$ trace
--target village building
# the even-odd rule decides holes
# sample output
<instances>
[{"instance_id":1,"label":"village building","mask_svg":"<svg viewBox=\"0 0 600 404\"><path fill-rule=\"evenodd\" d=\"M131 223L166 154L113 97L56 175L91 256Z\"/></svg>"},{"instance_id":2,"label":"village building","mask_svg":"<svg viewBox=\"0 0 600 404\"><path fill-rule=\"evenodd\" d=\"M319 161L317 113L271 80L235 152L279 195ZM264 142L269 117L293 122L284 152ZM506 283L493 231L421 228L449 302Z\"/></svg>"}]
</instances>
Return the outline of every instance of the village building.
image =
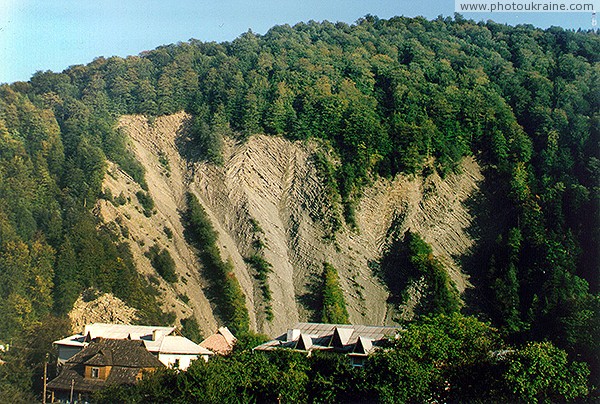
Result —
<instances>
[{"instance_id":1,"label":"village building","mask_svg":"<svg viewBox=\"0 0 600 404\"><path fill-rule=\"evenodd\" d=\"M149 352L141 340L115 339L96 338L91 341L79 352L66 361L62 367L59 375L47 384L47 388L51 398L51 402L86 402L93 393L110 385L135 384L140 380L144 372L151 372L166 366Z\"/></svg>"},{"instance_id":2,"label":"village building","mask_svg":"<svg viewBox=\"0 0 600 404\"><path fill-rule=\"evenodd\" d=\"M220 327L216 333L211 335L200 343L200 346L213 352L220 355L226 355L232 352L237 340L227 327Z\"/></svg>"},{"instance_id":3,"label":"village building","mask_svg":"<svg viewBox=\"0 0 600 404\"><path fill-rule=\"evenodd\" d=\"M396 337L401 330L399 327L385 326L351 325L314 323L298 323L286 332L275 339L253 348L254 351L271 351L279 349L288 349L305 352L309 355L314 351L329 351L347 355L353 366L362 366L367 356L375 350L380 348L390 339Z\"/></svg>"},{"instance_id":4,"label":"village building","mask_svg":"<svg viewBox=\"0 0 600 404\"><path fill-rule=\"evenodd\" d=\"M85 326L83 332L54 342L58 350L58 366L62 365L83 349L93 340L97 338L117 339L141 341L146 349L167 367L176 368L186 370L194 359L203 358L206 362L213 352L178 334L175 327L146 326L134 325L94 323Z\"/></svg>"}]
</instances>

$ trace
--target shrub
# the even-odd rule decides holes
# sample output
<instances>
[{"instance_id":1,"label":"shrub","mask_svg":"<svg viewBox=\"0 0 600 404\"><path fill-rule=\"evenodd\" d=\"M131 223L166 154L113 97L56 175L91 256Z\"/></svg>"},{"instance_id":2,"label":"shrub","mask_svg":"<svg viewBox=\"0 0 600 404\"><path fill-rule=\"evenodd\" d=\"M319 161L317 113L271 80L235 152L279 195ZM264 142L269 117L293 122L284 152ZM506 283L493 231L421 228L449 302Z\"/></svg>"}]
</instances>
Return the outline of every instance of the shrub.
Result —
<instances>
[{"instance_id":1,"label":"shrub","mask_svg":"<svg viewBox=\"0 0 600 404\"><path fill-rule=\"evenodd\" d=\"M154 202L149 193L143 191L139 191L135 194L140 204L144 210L144 212L145 216L149 217L152 215L154 207Z\"/></svg>"},{"instance_id":2,"label":"shrub","mask_svg":"<svg viewBox=\"0 0 600 404\"><path fill-rule=\"evenodd\" d=\"M175 272L175 263L170 254L168 250L164 249L161 250L159 246L155 244L149 250L146 255L150 260L152 265L166 282L173 283L177 282L178 278Z\"/></svg>"}]
</instances>

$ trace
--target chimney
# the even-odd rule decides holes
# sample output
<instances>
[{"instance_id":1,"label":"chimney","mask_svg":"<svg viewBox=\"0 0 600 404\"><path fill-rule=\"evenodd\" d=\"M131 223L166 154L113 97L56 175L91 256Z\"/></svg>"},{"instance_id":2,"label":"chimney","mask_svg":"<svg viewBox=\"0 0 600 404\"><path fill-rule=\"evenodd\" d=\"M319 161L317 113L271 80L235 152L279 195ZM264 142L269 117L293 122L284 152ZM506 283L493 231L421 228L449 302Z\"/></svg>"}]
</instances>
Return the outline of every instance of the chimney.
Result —
<instances>
[{"instance_id":1,"label":"chimney","mask_svg":"<svg viewBox=\"0 0 600 404\"><path fill-rule=\"evenodd\" d=\"M153 330L152 335L152 341L156 341L158 336L158 330L154 329L156 330Z\"/></svg>"},{"instance_id":2,"label":"chimney","mask_svg":"<svg viewBox=\"0 0 600 404\"><path fill-rule=\"evenodd\" d=\"M298 339L300 335L300 330L298 329L289 329L288 328L286 341L294 341Z\"/></svg>"}]
</instances>

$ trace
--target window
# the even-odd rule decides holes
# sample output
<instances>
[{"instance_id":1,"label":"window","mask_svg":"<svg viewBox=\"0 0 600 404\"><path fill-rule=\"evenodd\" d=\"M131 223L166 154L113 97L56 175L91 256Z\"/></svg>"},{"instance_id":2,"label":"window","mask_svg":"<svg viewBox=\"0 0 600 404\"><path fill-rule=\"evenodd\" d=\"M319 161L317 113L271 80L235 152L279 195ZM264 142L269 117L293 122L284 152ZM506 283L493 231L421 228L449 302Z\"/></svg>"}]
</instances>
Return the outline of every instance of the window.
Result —
<instances>
[{"instance_id":1,"label":"window","mask_svg":"<svg viewBox=\"0 0 600 404\"><path fill-rule=\"evenodd\" d=\"M357 367L361 367L364 365L365 359L364 357L353 357L352 356L351 361L352 366Z\"/></svg>"},{"instance_id":2,"label":"window","mask_svg":"<svg viewBox=\"0 0 600 404\"><path fill-rule=\"evenodd\" d=\"M180 365L180 359L175 359L173 366L173 368L178 369Z\"/></svg>"},{"instance_id":3,"label":"window","mask_svg":"<svg viewBox=\"0 0 600 404\"><path fill-rule=\"evenodd\" d=\"M91 378L99 378L99 368L95 367L92 367L91 370Z\"/></svg>"}]
</instances>

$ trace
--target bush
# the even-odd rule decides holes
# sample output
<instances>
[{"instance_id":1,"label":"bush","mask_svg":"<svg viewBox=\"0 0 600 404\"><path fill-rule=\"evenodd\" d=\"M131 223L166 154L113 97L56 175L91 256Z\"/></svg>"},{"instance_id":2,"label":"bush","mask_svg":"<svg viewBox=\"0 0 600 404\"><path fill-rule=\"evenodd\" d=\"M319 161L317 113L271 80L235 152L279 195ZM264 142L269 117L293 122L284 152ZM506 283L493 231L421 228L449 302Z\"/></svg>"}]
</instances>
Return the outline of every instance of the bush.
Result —
<instances>
[{"instance_id":1,"label":"bush","mask_svg":"<svg viewBox=\"0 0 600 404\"><path fill-rule=\"evenodd\" d=\"M144 211L145 216L149 217L152 215L154 207L154 202L149 193L142 191L137 191L136 196Z\"/></svg>"},{"instance_id":2,"label":"bush","mask_svg":"<svg viewBox=\"0 0 600 404\"><path fill-rule=\"evenodd\" d=\"M191 340L196 343L200 343L204 339L200 331L199 326L197 320L193 317L189 317L181 320L181 332L183 336Z\"/></svg>"},{"instance_id":3,"label":"bush","mask_svg":"<svg viewBox=\"0 0 600 404\"><path fill-rule=\"evenodd\" d=\"M255 277L259 283L263 298L266 304L265 311L266 317L268 321L272 321L273 317L272 306L271 308L270 302L272 298L271 291L268 282L268 273L272 271L272 265L258 254L253 254L251 257L244 258L245 262L253 268L256 272Z\"/></svg>"},{"instance_id":4,"label":"bush","mask_svg":"<svg viewBox=\"0 0 600 404\"><path fill-rule=\"evenodd\" d=\"M168 250L164 249L161 250L159 246L156 244L154 244L145 255L150 259L152 265L166 282L173 283L177 282L178 278L176 274L175 269L176 265L170 254Z\"/></svg>"},{"instance_id":5,"label":"bush","mask_svg":"<svg viewBox=\"0 0 600 404\"><path fill-rule=\"evenodd\" d=\"M126 135L120 130L109 130L104 134L103 149L109 159L116 163L140 185L144 190L148 190L147 184L145 180L145 172L144 168L137 160L131 151L127 147L127 142Z\"/></svg>"},{"instance_id":6,"label":"bush","mask_svg":"<svg viewBox=\"0 0 600 404\"><path fill-rule=\"evenodd\" d=\"M546 402L570 401L588 395L588 388L587 383L590 373L588 366L584 363L578 362L569 363L567 359L567 353L548 342L534 342L511 354L508 361L508 369L504 374L504 379L507 387L519 401L535 403L539 401Z\"/></svg>"},{"instance_id":7,"label":"bush","mask_svg":"<svg viewBox=\"0 0 600 404\"><path fill-rule=\"evenodd\" d=\"M113 203L117 206L125 205L127 202L127 200L124 195L122 191L114 200Z\"/></svg>"},{"instance_id":8,"label":"bush","mask_svg":"<svg viewBox=\"0 0 600 404\"><path fill-rule=\"evenodd\" d=\"M164 232L168 239L171 240L173 237L173 233L171 229L169 227L165 226L163 229Z\"/></svg>"}]
</instances>

